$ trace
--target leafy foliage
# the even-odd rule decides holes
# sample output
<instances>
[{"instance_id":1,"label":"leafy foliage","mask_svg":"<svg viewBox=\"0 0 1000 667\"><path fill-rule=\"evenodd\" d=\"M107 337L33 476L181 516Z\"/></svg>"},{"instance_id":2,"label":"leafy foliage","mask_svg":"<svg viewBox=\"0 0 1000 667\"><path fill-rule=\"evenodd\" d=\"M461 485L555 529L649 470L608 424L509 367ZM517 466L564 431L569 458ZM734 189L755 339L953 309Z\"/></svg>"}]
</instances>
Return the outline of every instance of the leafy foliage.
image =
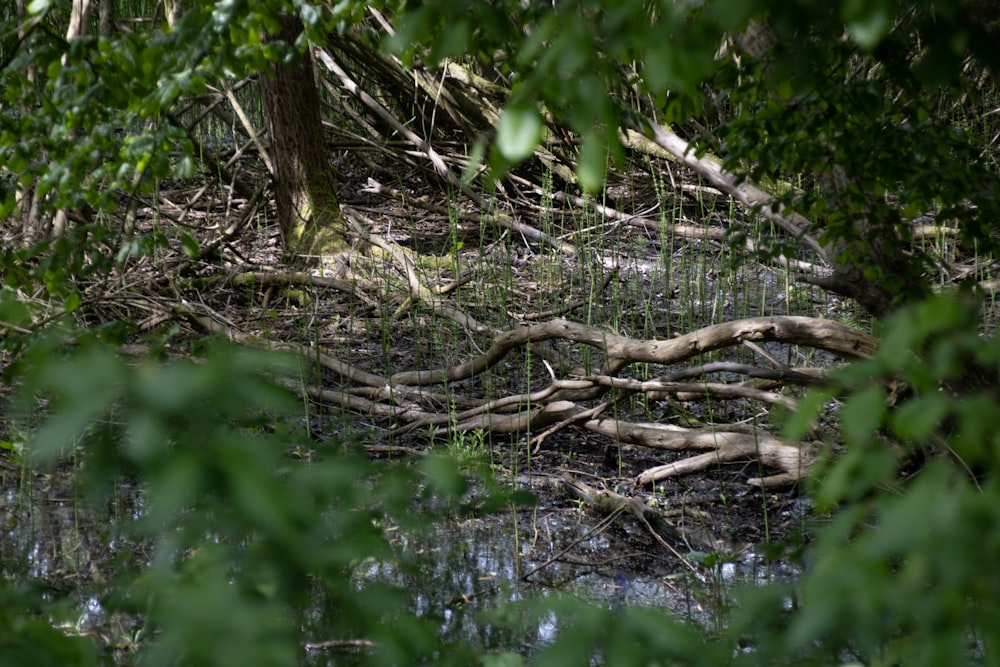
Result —
<instances>
[{"instance_id":1,"label":"leafy foliage","mask_svg":"<svg viewBox=\"0 0 1000 667\"><path fill-rule=\"evenodd\" d=\"M685 119L708 103L703 85L733 63L716 55L727 35L744 30L751 19L766 20L775 33L774 47L766 52L767 66L760 77L744 71L743 78L756 89L750 94L763 101L777 91L779 104L785 105L797 95L814 95L857 122L881 123L885 115L850 106L851 85L844 85L844 69L852 66L851 54L866 53L891 68L888 79L913 93L957 80L961 59L969 52L991 68L1000 63L988 37L956 2L916 2L908 11L892 0L829 4L723 1L700 4L665 2L603 2L584 0L554 4L477 2L460 5L441 0L415 3L400 15L398 31L389 41L390 48L413 55L430 43L429 62L469 55L483 60L513 82L512 107L522 110L527 105L543 106L584 137L594 136L619 156L617 130L631 120L633 94L622 82L633 84L655 101L655 114L668 122ZM832 137L800 125L812 114L800 114L787 121L795 130L777 128L768 135L769 157L780 154L789 159L794 155L780 147L782 141L791 142L811 160L822 149L837 146ZM713 89L724 95L743 99L746 93L731 83ZM906 57L917 41L928 46L916 63ZM493 164L518 161L501 146ZM735 148L730 167L752 157ZM854 41L840 40L845 23ZM829 121L821 114L813 121L826 128ZM874 137L863 129L857 135L862 142ZM756 145L752 136L745 136L745 146ZM869 91L880 105L886 98ZM832 156L818 154L824 163ZM747 106L748 115L760 110ZM870 81L861 78L859 88Z\"/></svg>"},{"instance_id":2,"label":"leafy foliage","mask_svg":"<svg viewBox=\"0 0 1000 667\"><path fill-rule=\"evenodd\" d=\"M407 559L386 539L386 524L415 530L437 518L422 501L433 496L461 503L469 489L451 461L434 457L419 467L373 465L349 442L310 443L294 425L302 409L280 382L298 370L286 359L211 342L192 350L200 362L153 357L128 364L112 347L128 334L124 326L76 329L69 322L81 299L77 284L166 239L122 240L96 221L27 248L4 250L0 314L6 327L29 330L27 337L4 336L3 348L19 358L3 379L19 384L22 409L43 397L51 409L24 450L29 462L44 469L78 458L81 489L92 503L104 503L121 479L140 483L149 504L130 530L157 545L152 563L123 571L104 603L111 610L141 614L147 625L138 660L152 664L299 665L304 638L325 634L376 639L376 664L468 664L480 658L473 646L442 644L432 624L407 612L404 591L352 577L359 562ZM429 62L466 55L488 63L513 83L513 94L497 129L491 161L497 169L527 158L545 137L542 115L552 113L583 136L578 167L579 182L591 191L602 183L608 159L621 155L616 131L635 121L626 99L639 89L659 120L673 121L712 107L720 120L701 146L724 149L728 167L754 177L778 179L843 170L844 188L788 190L785 201L823 221L828 234L861 260L871 247L891 259L908 246L906 218L928 209L961 223L965 242L992 249L997 175L979 167L970 138L938 116L929 96L943 87L972 95L957 73L966 55L995 68L997 53L958 3L927 1L905 9L892 1L824 3L722 0L702 4L670 2L462 3L433 1L402 6L393 48L413 58L426 43ZM929 295L924 256L888 276L885 287L920 300L885 323L885 341L876 359L847 368L835 389L813 393L789 427L801 432L836 395L844 398L842 450L819 470L813 496L830 517L804 561L801 583L748 590L723 630L708 635L651 611L610 612L559 599L527 605L538 618L556 611L564 621L561 633L533 659L539 664L829 665L847 661L916 665L1000 664L997 609L1000 581L989 566L1000 558L1000 494L995 477L1000 442L993 426L1000 344L978 331L977 303ZM192 176L193 142L177 121L178 100L203 91L210 76L247 74L296 57L306 45L267 41L281 11L296 11L314 40L361 18L363 3L192 3L175 29L63 42L58 36L55 2L31 2L27 18L0 13L3 39L0 112L1 218L16 209L18 189L34 188L47 207L106 212L166 175ZM50 624L52 605L44 595L0 585L0 664L87 665L111 661L84 638L68 636ZM725 34L745 29L750 18L766 19L778 38L770 51L738 62L714 57ZM63 309L44 321L14 291L41 286ZM319 620L306 615L307 602L320 598L332 612ZM907 388L900 402L888 409L890 377ZM482 656L483 664L521 664L520 655ZM318 459L308 462L286 455L299 448ZM524 622L498 610L496 624ZM913 475L912 459L934 459ZM867 66L880 76L852 76Z\"/></svg>"},{"instance_id":3,"label":"leafy foliage","mask_svg":"<svg viewBox=\"0 0 1000 667\"><path fill-rule=\"evenodd\" d=\"M815 499L830 518L818 528L816 542L803 555L801 581L745 589L718 635L698 634L666 617L647 612L617 616L602 610L572 609L565 614L573 623L539 659L539 664L585 664L594 659L606 664L773 665L1000 665L1000 627L994 602L1000 591L1000 579L989 565L1000 557L1000 489L995 478L998 437L990 428L999 405L994 391L958 396L942 390L942 384L962 372L961 359L973 357L1000 373L1000 346L996 338L980 338L968 304L948 297L938 297L901 312L887 324L887 343L873 360L848 367L839 377L841 391L848 392L843 412L846 452L831 461L815 476ZM900 377L913 392L892 411L886 409L884 390L872 385L872 378ZM910 473L910 457L931 447L949 453ZM830 400L829 391L817 390L813 404L817 409ZM886 439L890 433L897 447L895 456ZM970 469L990 471L980 480Z\"/></svg>"},{"instance_id":4,"label":"leafy foliage","mask_svg":"<svg viewBox=\"0 0 1000 667\"><path fill-rule=\"evenodd\" d=\"M988 427L998 406L995 393L955 395L941 387L962 372L962 359L975 357L994 372L998 371L998 339L979 337L968 303L939 296L899 313L887 326L886 342L872 361L853 365L841 374L842 387L850 392L844 407L843 421L856 420L845 433L846 453L817 477L816 498L824 507L839 509L820 533L800 587L794 592L796 604L774 636L763 636L759 652L781 664L825 664L848 656L869 664L997 664L997 619L991 603L1000 581L984 564L999 556L996 534L998 491L992 471L996 470L996 438ZM872 386L872 378L901 377L911 392L892 412L885 409L885 393ZM925 465L901 487L910 457L931 450L946 454ZM899 447L894 457L885 440L890 435ZM753 602L746 610L747 615L766 613ZM991 471L982 481L969 470Z\"/></svg>"},{"instance_id":5,"label":"leafy foliage","mask_svg":"<svg viewBox=\"0 0 1000 667\"><path fill-rule=\"evenodd\" d=\"M75 455L79 484L93 507L106 506L123 480L135 480L143 488L144 510L126 530L132 538L156 545L150 564L122 570L104 603L108 613L135 613L146 618L138 661L156 665L297 665L302 658L303 634L328 633L345 640L354 637L376 640L375 664L416 664L447 651L440 664L462 664L469 649L459 645L441 646L433 624L407 615L408 595L381 582L360 582L353 576L359 563L392 560L405 568L408 557L387 539L386 526L418 531L435 519L429 500L441 508L458 507L469 487L452 463L435 457L419 468L375 465L349 440L309 443L294 425L302 405L275 381L296 370L274 354L252 353L214 342L204 350L205 363L184 360L128 364L103 343L93 342L71 351L26 352L35 361L21 378L23 402L45 395L51 403L51 415L36 431L26 450L33 465L48 469ZM45 622L43 602L31 604L42 616L0 616L0 653L6 659L37 654L30 664L94 665L95 655L89 640L67 637ZM303 615L321 599L332 614L321 618ZM310 452L313 462L285 454L296 449ZM58 637L58 641L40 642L38 632ZM12 609L24 609L31 598L23 597ZM509 500L497 496L491 501L504 507Z\"/></svg>"}]
</instances>

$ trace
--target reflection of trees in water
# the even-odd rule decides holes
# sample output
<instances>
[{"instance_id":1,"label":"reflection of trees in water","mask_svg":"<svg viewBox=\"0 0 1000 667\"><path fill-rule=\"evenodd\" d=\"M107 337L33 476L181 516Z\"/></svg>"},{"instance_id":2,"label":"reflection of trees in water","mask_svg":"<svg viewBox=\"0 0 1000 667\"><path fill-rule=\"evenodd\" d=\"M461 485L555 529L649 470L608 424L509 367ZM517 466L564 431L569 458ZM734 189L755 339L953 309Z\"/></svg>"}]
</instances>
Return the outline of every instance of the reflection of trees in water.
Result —
<instances>
[{"instance_id":1,"label":"reflection of trees in water","mask_svg":"<svg viewBox=\"0 0 1000 667\"><path fill-rule=\"evenodd\" d=\"M117 578L130 569L145 566L147 557L146 544L130 535L122 527L139 518L142 502L140 495L130 483L118 486L115 505L97 507L86 503L73 483L71 471L60 470L47 474L27 474L18 481L4 475L6 508L16 520L0 538L0 562L4 576L11 582L27 587L42 586L76 603L60 611L69 618L53 618L57 625L68 621L72 631L107 638L132 633L141 626L141 619L106 613L101 599L115 589Z\"/></svg>"},{"instance_id":2,"label":"reflection of trees in water","mask_svg":"<svg viewBox=\"0 0 1000 667\"><path fill-rule=\"evenodd\" d=\"M533 649L552 642L561 624L557 612L535 614L530 600L568 594L609 607L635 603L671 611L690 619L697 602L689 587L702 585L691 578L681 578L668 585L654 567L628 574L616 568L618 564L631 562L624 550L602 531L575 545L564 557L542 568L527 583L520 578L567 546L575 543L593 528L587 515L573 510L556 510L536 519L538 523L527 529L521 517L520 534L515 540L515 520L509 515L446 522L423 535L406 538L407 566L383 562L369 564L357 572L359 583L378 580L397 585L411 594L411 610L420 617L437 619L443 639L471 641L488 649Z\"/></svg>"}]
</instances>

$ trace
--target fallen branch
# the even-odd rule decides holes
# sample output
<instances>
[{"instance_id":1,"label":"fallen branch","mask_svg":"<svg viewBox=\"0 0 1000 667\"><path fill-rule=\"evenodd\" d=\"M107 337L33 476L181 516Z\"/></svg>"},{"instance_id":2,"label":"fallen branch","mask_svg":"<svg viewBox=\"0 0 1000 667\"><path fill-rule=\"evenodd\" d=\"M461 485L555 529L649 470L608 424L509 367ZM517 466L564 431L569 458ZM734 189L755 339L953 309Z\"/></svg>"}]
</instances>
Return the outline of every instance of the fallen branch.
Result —
<instances>
[{"instance_id":1,"label":"fallen branch","mask_svg":"<svg viewBox=\"0 0 1000 667\"><path fill-rule=\"evenodd\" d=\"M814 251L832 265L836 259L828 256L828 250L811 234L813 223L799 214L791 211L784 211L782 207L774 206L774 196L747 182L738 182L736 175L723 171L721 163L706 156L698 157L689 143L662 125L648 120L645 128L635 127L626 134L625 140L628 145L642 146L651 143L713 183L718 188L745 206L759 211L762 217L772 222ZM642 134L647 128L652 135L651 139Z\"/></svg>"},{"instance_id":2,"label":"fallen branch","mask_svg":"<svg viewBox=\"0 0 1000 667\"><path fill-rule=\"evenodd\" d=\"M499 333L490 348L483 354L458 365L441 369L409 371L394 374L390 380L394 383L417 386L459 381L475 376L496 364L512 350L529 343L555 339L565 339L603 350L608 357L630 363L675 364L701 354L737 344L744 340L778 342L824 349L849 358L866 358L872 356L878 340L869 334L826 319L795 316L775 316L732 321L710 326L669 340L636 340L591 326L560 319L514 329Z\"/></svg>"},{"instance_id":3,"label":"fallen branch","mask_svg":"<svg viewBox=\"0 0 1000 667\"><path fill-rule=\"evenodd\" d=\"M654 539L669 551L693 572L697 572L697 568L687 559L682 556L673 545L665 540L663 533L675 541L687 543L693 541L703 548L714 549L716 545L714 540L694 531L689 534L682 535L671 521L659 511L647 505L638 497L627 497L616 493L608 489L595 489L565 472L560 479L564 493L580 500L596 511L611 516L616 516L623 512L627 512L641 521Z\"/></svg>"},{"instance_id":4,"label":"fallen branch","mask_svg":"<svg viewBox=\"0 0 1000 667\"><path fill-rule=\"evenodd\" d=\"M703 470L715 464L757 460L769 467L781 470L782 474L748 479L748 484L765 487L769 487L798 482L807 475L814 459L815 452L811 445L799 446L782 441L761 430L753 433L694 431L671 425L659 424L634 424L613 420L593 420L582 425L589 430L642 446L671 451L710 450L711 452L646 470L636 478L638 485L649 485L670 477Z\"/></svg>"}]
</instances>

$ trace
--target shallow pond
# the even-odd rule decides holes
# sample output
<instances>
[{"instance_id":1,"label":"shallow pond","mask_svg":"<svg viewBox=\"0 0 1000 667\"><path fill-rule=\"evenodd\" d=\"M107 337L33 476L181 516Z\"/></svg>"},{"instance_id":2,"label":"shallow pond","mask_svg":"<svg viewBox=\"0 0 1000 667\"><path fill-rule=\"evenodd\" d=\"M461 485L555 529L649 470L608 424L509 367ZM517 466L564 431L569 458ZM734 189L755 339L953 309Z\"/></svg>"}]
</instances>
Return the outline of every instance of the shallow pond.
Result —
<instances>
[{"instance_id":1,"label":"shallow pond","mask_svg":"<svg viewBox=\"0 0 1000 667\"><path fill-rule=\"evenodd\" d=\"M638 528L630 529L627 519L610 524L582 508L557 508L514 511L475 519L445 521L427 534L394 538L418 566L401 569L393 563L373 561L358 566L355 575L360 584L375 579L395 584L411 593L411 611L437 623L443 640L464 640L490 650L514 650L525 654L552 640L561 620L553 614L516 629L492 624L482 612L492 608L565 593L611 608L635 604L673 612L681 617L711 627L728 605L733 586L795 575L792 569L767 564L752 550L727 555L694 553L677 544L680 560L653 542ZM68 632L88 634L119 647L140 637L141 619L106 614L96 591L123 566L148 559L144 546L124 537L124 528L142 513L142 497L132 488L122 488L115 506L103 517L88 511L56 477L39 476L28 486L18 487L8 475L0 513L5 517L0 544L0 572L10 584L35 583L49 588L49 597L68 600L64 618L52 620ZM322 636L322 609L311 615L319 621L310 632L310 663L323 664L353 660L341 647L331 650L323 643L337 638ZM352 658L363 662L364 650Z\"/></svg>"}]
</instances>

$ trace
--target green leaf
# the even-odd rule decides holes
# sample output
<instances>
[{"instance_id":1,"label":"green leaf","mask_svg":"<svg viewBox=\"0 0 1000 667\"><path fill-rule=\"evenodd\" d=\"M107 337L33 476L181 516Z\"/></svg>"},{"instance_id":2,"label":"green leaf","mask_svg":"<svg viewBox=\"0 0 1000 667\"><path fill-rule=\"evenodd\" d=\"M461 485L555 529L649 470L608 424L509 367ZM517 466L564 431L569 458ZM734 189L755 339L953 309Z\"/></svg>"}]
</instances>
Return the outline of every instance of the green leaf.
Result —
<instances>
[{"instance_id":1,"label":"green leaf","mask_svg":"<svg viewBox=\"0 0 1000 667\"><path fill-rule=\"evenodd\" d=\"M463 495L468 489L468 483L465 477L460 472L456 463L452 458L445 456L428 456L422 462L422 467L427 476L429 484L435 492L447 497L457 498Z\"/></svg>"},{"instance_id":2,"label":"green leaf","mask_svg":"<svg viewBox=\"0 0 1000 667\"><path fill-rule=\"evenodd\" d=\"M70 636L43 620L21 618L4 628L4 640L0 650L0 666L29 665L36 667L88 667L98 664L97 650L93 642L88 637Z\"/></svg>"},{"instance_id":3,"label":"green leaf","mask_svg":"<svg viewBox=\"0 0 1000 667\"><path fill-rule=\"evenodd\" d=\"M64 303L64 307L67 313L72 313L79 308L81 301L80 295L75 291L71 291L66 297Z\"/></svg>"},{"instance_id":4,"label":"green leaf","mask_svg":"<svg viewBox=\"0 0 1000 667\"><path fill-rule=\"evenodd\" d=\"M195 174L195 164L193 158L190 156L185 156L177 163L176 170L176 176L181 179L185 179L192 178Z\"/></svg>"},{"instance_id":5,"label":"green leaf","mask_svg":"<svg viewBox=\"0 0 1000 667\"><path fill-rule=\"evenodd\" d=\"M593 193L599 191L605 180L607 172L608 154L608 145L604 133L597 131L593 131L585 135L576 168L576 173L581 187L587 192Z\"/></svg>"},{"instance_id":6,"label":"green leaf","mask_svg":"<svg viewBox=\"0 0 1000 667\"><path fill-rule=\"evenodd\" d=\"M788 416L783 425L783 438L790 441L799 441L808 433L824 408L833 398L835 392L830 389L816 389L808 392L798 404L797 409Z\"/></svg>"},{"instance_id":7,"label":"green leaf","mask_svg":"<svg viewBox=\"0 0 1000 667\"><path fill-rule=\"evenodd\" d=\"M852 37L863 49L871 49L878 45L887 34L891 25L891 6L884 0L847 0L842 7L842 16Z\"/></svg>"},{"instance_id":8,"label":"green leaf","mask_svg":"<svg viewBox=\"0 0 1000 667\"><path fill-rule=\"evenodd\" d=\"M469 154L461 175L461 180L464 185L469 185L477 175L481 166L482 166L487 146L487 142L484 137L480 137L476 141Z\"/></svg>"},{"instance_id":9,"label":"green leaf","mask_svg":"<svg viewBox=\"0 0 1000 667\"><path fill-rule=\"evenodd\" d=\"M991 451L991 440L995 437L996 427L993 421L997 412L996 398L989 394L979 393L965 396L955 404L956 420L959 427L949 441L956 454L969 465L996 456L995 450Z\"/></svg>"},{"instance_id":10,"label":"green leaf","mask_svg":"<svg viewBox=\"0 0 1000 667\"><path fill-rule=\"evenodd\" d=\"M184 231L181 235L180 239L182 248L184 252L188 257L195 258L199 255L199 244L196 238L191 233Z\"/></svg>"},{"instance_id":11,"label":"green leaf","mask_svg":"<svg viewBox=\"0 0 1000 667\"><path fill-rule=\"evenodd\" d=\"M445 58L460 58L469 51L470 41L473 31L468 21L460 20L449 23L442 32L433 47L428 57L428 61L435 65L439 63Z\"/></svg>"},{"instance_id":12,"label":"green leaf","mask_svg":"<svg viewBox=\"0 0 1000 667\"><path fill-rule=\"evenodd\" d=\"M885 390L881 387L876 385L865 388L850 396L845 402L841 413L842 429L844 440L849 448L863 447L871 442L887 411Z\"/></svg>"},{"instance_id":13,"label":"green leaf","mask_svg":"<svg viewBox=\"0 0 1000 667\"><path fill-rule=\"evenodd\" d=\"M159 467L147 469L150 497L149 514L142 519L148 529L154 531L176 520L177 516L198 497L204 493L207 482L204 462L196 458L190 450L181 450L161 459L162 463Z\"/></svg>"},{"instance_id":14,"label":"green leaf","mask_svg":"<svg viewBox=\"0 0 1000 667\"><path fill-rule=\"evenodd\" d=\"M95 421L110 409L125 390L126 369L121 360L108 348L94 346L84 349L73 357L46 366L42 369L40 386L54 396L54 403L60 408L35 432L26 451L28 459L42 464L49 464L69 451L70 447L83 439L94 425Z\"/></svg>"},{"instance_id":15,"label":"green leaf","mask_svg":"<svg viewBox=\"0 0 1000 667\"><path fill-rule=\"evenodd\" d=\"M180 362L169 365L141 367L135 377L130 394L152 410L166 413L186 411L203 402L210 393L213 372L219 372L218 365L199 367L189 363Z\"/></svg>"},{"instance_id":16,"label":"green leaf","mask_svg":"<svg viewBox=\"0 0 1000 667\"><path fill-rule=\"evenodd\" d=\"M510 493L510 501L514 506L521 507L536 507L538 504L538 498L533 492L522 490L516 490Z\"/></svg>"},{"instance_id":17,"label":"green leaf","mask_svg":"<svg viewBox=\"0 0 1000 667\"><path fill-rule=\"evenodd\" d=\"M499 119L497 127L496 145L501 155L510 162L517 163L531 156L541 139L544 127L539 112L532 106L523 105L506 108Z\"/></svg>"},{"instance_id":18,"label":"green leaf","mask_svg":"<svg viewBox=\"0 0 1000 667\"><path fill-rule=\"evenodd\" d=\"M32 0L27 7L27 12L31 15L38 15L47 12L52 3L52 0Z\"/></svg>"},{"instance_id":19,"label":"green leaf","mask_svg":"<svg viewBox=\"0 0 1000 667\"><path fill-rule=\"evenodd\" d=\"M893 431L902 438L918 442L925 440L941 423L950 408L950 401L946 393L934 392L919 396L902 404L893 414L890 421Z\"/></svg>"},{"instance_id":20,"label":"green leaf","mask_svg":"<svg viewBox=\"0 0 1000 667\"><path fill-rule=\"evenodd\" d=\"M815 495L818 510L822 512L828 511L844 501L860 498L872 488L892 475L897 463L896 458L885 448L854 448L848 450L843 457L832 466L828 474L819 486Z\"/></svg>"},{"instance_id":21,"label":"green leaf","mask_svg":"<svg viewBox=\"0 0 1000 667\"><path fill-rule=\"evenodd\" d=\"M667 39L649 44L646 50L642 73L644 81L651 91L659 92L665 89L669 83L672 75L671 62L673 52Z\"/></svg>"},{"instance_id":22,"label":"green leaf","mask_svg":"<svg viewBox=\"0 0 1000 667\"><path fill-rule=\"evenodd\" d=\"M489 654L482 656L481 661L482 667L521 667L524 663L522 656L517 653L507 652L499 654Z\"/></svg>"},{"instance_id":23,"label":"green leaf","mask_svg":"<svg viewBox=\"0 0 1000 667\"><path fill-rule=\"evenodd\" d=\"M300 16L302 21L305 26L314 27L318 25L320 18L320 12L317 8L307 3L303 3L300 9Z\"/></svg>"},{"instance_id":24,"label":"green leaf","mask_svg":"<svg viewBox=\"0 0 1000 667\"><path fill-rule=\"evenodd\" d=\"M27 304L19 298L14 290L4 287L0 292L0 318L7 323L23 326L30 324L32 315L31 310Z\"/></svg>"}]
</instances>

